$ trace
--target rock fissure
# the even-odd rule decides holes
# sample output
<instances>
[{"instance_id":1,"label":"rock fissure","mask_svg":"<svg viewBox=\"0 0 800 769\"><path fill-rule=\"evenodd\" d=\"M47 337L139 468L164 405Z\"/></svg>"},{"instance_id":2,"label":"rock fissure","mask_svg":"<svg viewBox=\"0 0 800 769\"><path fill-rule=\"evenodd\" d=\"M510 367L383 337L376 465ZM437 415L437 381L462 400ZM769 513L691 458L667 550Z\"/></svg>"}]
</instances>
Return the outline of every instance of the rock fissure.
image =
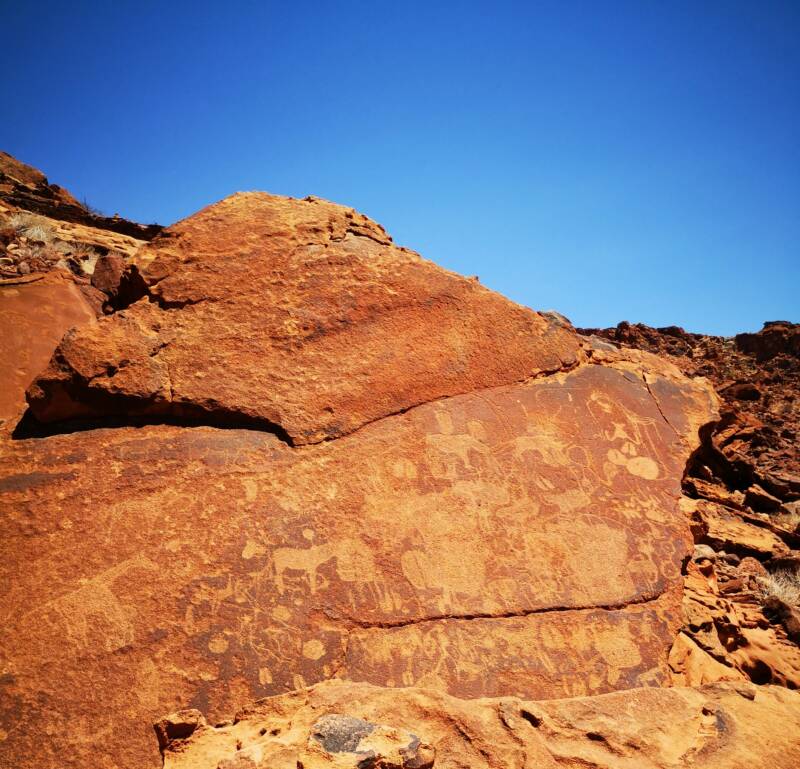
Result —
<instances>
[{"instance_id":1,"label":"rock fissure","mask_svg":"<svg viewBox=\"0 0 800 769\"><path fill-rule=\"evenodd\" d=\"M188 428L210 427L221 430L244 430L260 432L272 435L289 447L295 447L292 439L281 426L261 418L249 418L237 413L207 410L195 404L183 404L173 401L169 402L178 407L176 412L138 414L133 413L90 418L78 418L46 423L38 421L28 410L22 416L11 434L13 440L40 440L67 434L89 432L99 430L121 430L127 428L138 428L152 426L166 426ZM172 396L171 387L167 386Z\"/></svg>"},{"instance_id":2,"label":"rock fissure","mask_svg":"<svg viewBox=\"0 0 800 769\"><path fill-rule=\"evenodd\" d=\"M572 606L550 606L533 609L502 612L485 612L444 614L412 619L363 622L353 618L346 619L352 629L391 629L442 621L462 621L511 619L551 613L602 611L619 611L631 606L647 605L656 602L665 595L665 591L657 594L638 596L626 601L608 604L591 604Z\"/></svg>"},{"instance_id":3,"label":"rock fissure","mask_svg":"<svg viewBox=\"0 0 800 769\"><path fill-rule=\"evenodd\" d=\"M189 298L185 298L178 300L167 300L161 295L148 291L147 295L150 302L154 303L161 309L165 311L180 310L191 306L195 306L213 301L211 298L206 297L194 299Z\"/></svg>"},{"instance_id":4,"label":"rock fissure","mask_svg":"<svg viewBox=\"0 0 800 769\"><path fill-rule=\"evenodd\" d=\"M646 373L642 372L642 380L648 392L652 398L656 407L664 421L676 435L680 440L681 438L679 433L667 417L662 408L659 400L651 388L650 384L647 380Z\"/></svg>"},{"instance_id":5,"label":"rock fissure","mask_svg":"<svg viewBox=\"0 0 800 769\"><path fill-rule=\"evenodd\" d=\"M360 424L350 431L322 437L314 441L297 442L282 425L276 422L221 408L206 408L201 404L175 400L169 363L165 363L167 398L163 400L165 411L146 411L147 403L131 402L129 411L125 414L112 414L87 418L78 418L45 423L40 422L27 410L14 433L14 437L20 439L46 438L62 434L100 429L116 429L157 425L249 430L273 434L292 449L301 449L328 443L351 436L370 426L428 405L468 395L475 395L542 380L555 375L569 373L584 365L585 361L578 361L558 368L533 373L519 380L500 385L457 392L417 403ZM87 387L99 379L114 377L108 370L92 376L85 381ZM158 359L158 353L170 344L164 341L149 356ZM149 402L158 403L158 398L152 397Z\"/></svg>"}]
</instances>

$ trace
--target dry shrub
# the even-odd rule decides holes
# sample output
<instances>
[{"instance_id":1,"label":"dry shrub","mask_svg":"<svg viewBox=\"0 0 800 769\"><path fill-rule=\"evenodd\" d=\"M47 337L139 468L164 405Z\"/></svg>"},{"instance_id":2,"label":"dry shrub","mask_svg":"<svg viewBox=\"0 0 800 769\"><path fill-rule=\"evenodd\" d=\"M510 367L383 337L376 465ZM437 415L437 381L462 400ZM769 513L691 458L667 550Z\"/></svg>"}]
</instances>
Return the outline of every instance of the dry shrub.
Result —
<instances>
[{"instance_id":1,"label":"dry shrub","mask_svg":"<svg viewBox=\"0 0 800 769\"><path fill-rule=\"evenodd\" d=\"M81 260L93 258L98 256L98 253L94 247L85 243L74 243L72 253L76 258Z\"/></svg>"},{"instance_id":2,"label":"dry shrub","mask_svg":"<svg viewBox=\"0 0 800 769\"><path fill-rule=\"evenodd\" d=\"M762 600L771 597L775 597L787 604L793 606L800 607L800 572L781 570L759 578L759 582Z\"/></svg>"},{"instance_id":3,"label":"dry shrub","mask_svg":"<svg viewBox=\"0 0 800 769\"><path fill-rule=\"evenodd\" d=\"M9 219L9 225L15 229L18 235L27 237L28 239L38 241L44 243L51 243L55 238L55 234L52 226L46 218L35 214L23 213L19 213L12 215Z\"/></svg>"}]
</instances>

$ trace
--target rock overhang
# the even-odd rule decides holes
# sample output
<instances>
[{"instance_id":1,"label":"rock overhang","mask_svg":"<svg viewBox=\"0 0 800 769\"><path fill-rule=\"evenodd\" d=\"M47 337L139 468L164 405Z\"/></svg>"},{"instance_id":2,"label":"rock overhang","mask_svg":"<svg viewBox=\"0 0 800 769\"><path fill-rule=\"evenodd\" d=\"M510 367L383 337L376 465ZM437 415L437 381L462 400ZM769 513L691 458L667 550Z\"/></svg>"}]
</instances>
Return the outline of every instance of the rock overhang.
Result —
<instances>
[{"instance_id":1,"label":"rock overhang","mask_svg":"<svg viewBox=\"0 0 800 769\"><path fill-rule=\"evenodd\" d=\"M349 433L364 424L433 399L509 383L576 365L581 353L576 333L391 243L382 228L349 209L315 199L300 201L257 193L238 193L169 228L140 252L139 259L147 296L93 328L76 330L56 351L51 366L35 382L28 395L32 414L43 423L79 417L205 414L211 423L241 420L282 429L294 444L312 443Z\"/></svg>"}]
</instances>

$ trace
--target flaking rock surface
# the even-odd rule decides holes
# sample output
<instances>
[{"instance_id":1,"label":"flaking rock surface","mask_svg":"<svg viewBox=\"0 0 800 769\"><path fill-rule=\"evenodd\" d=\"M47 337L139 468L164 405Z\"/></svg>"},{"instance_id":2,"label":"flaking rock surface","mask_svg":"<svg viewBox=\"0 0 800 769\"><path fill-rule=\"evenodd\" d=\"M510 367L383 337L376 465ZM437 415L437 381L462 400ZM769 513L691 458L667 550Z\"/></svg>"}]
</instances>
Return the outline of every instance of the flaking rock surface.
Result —
<instances>
[{"instance_id":1,"label":"flaking rock surface","mask_svg":"<svg viewBox=\"0 0 800 769\"><path fill-rule=\"evenodd\" d=\"M800 693L773 686L757 687L749 683L673 689L641 688L597 696L547 701L531 701L509 697L467 701L423 688L392 690L347 682L325 682L312 688L264 700L240 710L233 722L215 728L207 724L199 712L176 714L161 720L162 733L175 736L164 741L164 769L360 769L366 766L450 769L661 769L741 769L745 767L795 768L800 760ZM366 724L359 732L351 727L352 738L348 746L327 744L328 750L319 750L319 724L327 718L348 719L353 725ZM412 761L369 762L409 743L408 734L416 738L415 750L404 752ZM383 726L383 740L370 739Z\"/></svg>"},{"instance_id":2,"label":"flaking rock surface","mask_svg":"<svg viewBox=\"0 0 800 769\"><path fill-rule=\"evenodd\" d=\"M381 228L353 211L314 199L302 201L252 193L233 196L168 229L137 255L141 294L123 310L69 331L28 393L32 414L50 424L46 438L5 425L0 440L0 730L0 761L23 767L149 767L160 762L149 725L165 712L192 706L219 720L251 700L331 679L351 679L389 687L421 685L462 697L511 696L542 698L590 695L664 683L669 676L669 651L681 624L682 566L691 549L690 531L678 505L683 471L701 426L716 416L716 399L707 385L648 354L580 339L568 325L538 315L391 244Z\"/></svg>"},{"instance_id":3,"label":"flaking rock surface","mask_svg":"<svg viewBox=\"0 0 800 769\"><path fill-rule=\"evenodd\" d=\"M298 201L255 192L233 196L172 227L139 254L148 295L125 310L64 340L51 365L30 391L31 412L41 421L114 414L203 418L215 424L235 423L276 428L294 444L312 443L351 432L364 424L433 399L512 382L575 365L579 346L575 335L473 283L441 269L409 251L395 247L380 227L354 211L315 199Z\"/></svg>"}]
</instances>

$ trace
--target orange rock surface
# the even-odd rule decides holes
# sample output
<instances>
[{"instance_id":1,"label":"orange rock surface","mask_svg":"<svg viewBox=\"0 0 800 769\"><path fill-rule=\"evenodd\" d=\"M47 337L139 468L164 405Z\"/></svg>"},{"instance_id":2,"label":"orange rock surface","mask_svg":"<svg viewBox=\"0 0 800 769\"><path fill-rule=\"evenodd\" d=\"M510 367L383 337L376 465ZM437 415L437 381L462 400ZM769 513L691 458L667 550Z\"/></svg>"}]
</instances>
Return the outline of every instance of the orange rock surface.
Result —
<instances>
[{"instance_id":1,"label":"orange rock surface","mask_svg":"<svg viewBox=\"0 0 800 769\"><path fill-rule=\"evenodd\" d=\"M55 273L47 276L33 276L0 282L0 322L2 329L0 336L0 421L19 415L25 404L24 391L47 364L58 342L71 327L94 322L95 314L74 283L64 276Z\"/></svg>"},{"instance_id":2,"label":"orange rock surface","mask_svg":"<svg viewBox=\"0 0 800 769\"><path fill-rule=\"evenodd\" d=\"M694 689L635 689L601 696L534 702L510 697L466 701L424 689L387 690L362 684L327 682L307 690L263 700L239 712L234 722L215 728L206 724L199 713L174 715L163 722L184 727L173 731L177 738L165 744L163 769L319 769L324 766L356 769L372 747L368 736L358 744L360 755L348 750L321 752L314 727L328 713L344 713L373 725L393 725L398 733L393 742L402 745L409 732L435 747L434 769L584 769L671 769L677 767L703 769L739 769L750 766L794 769L800 761L800 693L776 687L757 687L751 684L723 684ZM398 762L370 764L366 762L359 766L406 767L426 765Z\"/></svg>"},{"instance_id":3,"label":"orange rock surface","mask_svg":"<svg viewBox=\"0 0 800 769\"><path fill-rule=\"evenodd\" d=\"M362 680L388 688L420 685L462 697L566 698L664 684L670 676L669 651L681 625L682 565L692 549L688 521L679 508L681 478L701 426L716 416L716 398L704 380L690 380L653 355L580 339L569 326L528 310L393 245L380 227L340 205L249 193L233 196L170 228L136 257L146 288L129 307L69 333L29 391L32 414L50 424L38 432L0 432L0 660L0 759L22 767L149 767L159 763L149 724L169 710L193 706L216 721L252 700L331 679Z\"/></svg>"},{"instance_id":4,"label":"orange rock surface","mask_svg":"<svg viewBox=\"0 0 800 769\"><path fill-rule=\"evenodd\" d=\"M578 342L576 335L470 281L443 270L407 250L394 247L381 228L351 210L315 199L299 201L251 192L229 198L172 227L139 254L150 297L64 342L51 369L40 378L30 394L31 411L42 421L116 413L192 417L279 429L295 444L313 443L348 433L369 422L437 398L523 380L577 364Z\"/></svg>"}]
</instances>

